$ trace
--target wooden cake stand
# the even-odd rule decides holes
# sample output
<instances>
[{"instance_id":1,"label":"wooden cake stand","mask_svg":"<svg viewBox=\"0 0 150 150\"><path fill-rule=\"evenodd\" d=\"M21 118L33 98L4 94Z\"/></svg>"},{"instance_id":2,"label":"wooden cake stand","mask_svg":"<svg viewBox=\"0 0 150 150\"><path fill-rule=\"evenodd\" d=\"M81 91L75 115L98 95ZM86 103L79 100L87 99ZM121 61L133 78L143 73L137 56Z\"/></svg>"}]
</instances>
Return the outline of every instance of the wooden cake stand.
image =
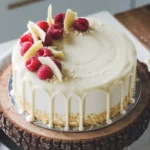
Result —
<instances>
[{"instance_id":1,"label":"wooden cake stand","mask_svg":"<svg viewBox=\"0 0 150 150\"><path fill-rule=\"evenodd\" d=\"M21 146L26 150L32 149L37 150L79 150L120 150L127 146L131 144L139 138L147 128L149 123L150 117L150 76L148 73L147 69L144 64L138 62L137 69L139 70L140 78L142 86L141 96L138 103L132 111L126 116L121 120L116 123L105 128L94 131L84 132L79 133L63 132L53 131L42 128L26 122L25 119L20 116L14 109L8 97L8 92L7 88L9 79L11 74L11 65L7 67L0 77L0 125L4 132L19 146Z\"/></svg>"}]
</instances>

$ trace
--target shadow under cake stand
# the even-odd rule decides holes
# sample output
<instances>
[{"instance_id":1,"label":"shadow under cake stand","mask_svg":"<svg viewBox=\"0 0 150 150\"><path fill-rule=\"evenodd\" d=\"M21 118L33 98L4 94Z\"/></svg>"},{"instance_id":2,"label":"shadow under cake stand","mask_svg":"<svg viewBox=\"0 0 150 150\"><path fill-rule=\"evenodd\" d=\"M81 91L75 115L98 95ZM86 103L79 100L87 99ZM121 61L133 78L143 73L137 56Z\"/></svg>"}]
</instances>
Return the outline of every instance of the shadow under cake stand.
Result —
<instances>
[{"instance_id":1,"label":"shadow under cake stand","mask_svg":"<svg viewBox=\"0 0 150 150\"><path fill-rule=\"evenodd\" d=\"M32 149L39 150L81 150L121 150L125 147L130 145L140 137L147 128L149 123L150 117L150 75L147 70L146 66L143 64L138 62L137 67L141 83L141 94L138 102L134 109L126 116L122 119L116 123L109 126L105 128L93 131L85 132L81 132L77 133L69 132L54 131L39 127L33 124L27 123L24 118L19 115L15 110L10 101L8 97L8 81L12 72L12 68L10 64L1 75L0 78L0 126L3 130L18 146L22 146L26 150Z\"/></svg>"}]
</instances>

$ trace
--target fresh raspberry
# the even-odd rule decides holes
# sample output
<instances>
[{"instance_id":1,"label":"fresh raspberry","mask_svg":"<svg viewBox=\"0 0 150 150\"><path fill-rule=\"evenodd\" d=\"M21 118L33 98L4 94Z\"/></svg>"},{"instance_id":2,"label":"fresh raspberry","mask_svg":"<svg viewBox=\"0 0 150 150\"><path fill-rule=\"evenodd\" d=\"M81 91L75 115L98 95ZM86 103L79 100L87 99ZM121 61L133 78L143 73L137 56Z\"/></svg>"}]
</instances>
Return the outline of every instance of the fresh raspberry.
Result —
<instances>
[{"instance_id":1,"label":"fresh raspberry","mask_svg":"<svg viewBox=\"0 0 150 150\"><path fill-rule=\"evenodd\" d=\"M52 44L52 40L51 33L49 32L46 33L45 41L43 43L44 46L51 46Z\"/></svg>"},{"instance_id":2,"label":"fresh raspberry","mask_svg":"<svg viewBox=\"0 0 150 150\"><path fill-rule=\"evenodd\" d=\"M40 48L37 53L36 56L39 57L48 57L53 56L52 52L47 48L43 47L44 48Z\"/></svg>"},{"instance_id":3,"label":"fresh raspberry","mask_svg":"<svg viewBox=\"0 0 150 150\"><path fill-rule=\"evenodd\" d=\"M49 27L49 26L48 22L42 20L35 23L44 31L47 32L47 30Z\"/></svg>"},{"instance_id":4,"label":"fresh raspberry","mask_svg":"<svg viewBox=\"0 0 150 150\"><path fill-rule=\"evenodd\" d=\"M33 45L34 41L31 34L29 33L27 34L25 34L20 37L20 45L22 45L22 43L27 42L31 42Z\"/></svg>"},{"instance_id":5,"label":"fresh raspberry","mask_svg":"<svg viewBox=\"0 0 150 150\"><path fill-rule=\"evenodd\" d=\"M29 58L26 62L26 67L29 71L33 72L37 70L40 66L41 64L37 57L35 57L33 56Z\"/></svg>"},{"instance_id":6,"label":"fresh raspberry","mask_svg":"<svg viewBox=\"0 0 150 150\"><path fill-rule=\"evenodd\" d=\"M24 57L24 55L29 49L32 45L32 43L30 42L25 42L23 43L22 43L20 51L22 57L23 55Z\"/></svg>"},{"instance_id":7,"label":"fresh raspberry","mask_svg":"<svg viewBox=\"0 0 150 150\"><path fill-rule=\"evenodd\" d=\"M52 26L51 24L47 32L50 33L51 37L54 39L58 39L62 37L63 33L63 28L56 24L52 24Z\"/></svg>"},{"instance_id":8,"label":"fresh raspberry","mask_svg":"<svg viewBox=\"0 0 150 150\"><path fill-rule=\"evenodd\" d=\"M64 23L65 15L64 13L59 13L61 14L57 14L54 19L54 23L59 25L63 27Z\"/></svg>"},{"instance_id":9,"label":"fresh raspberry","mask_svg":"<svg viewBox=\"0 0 150 150\"><path fill-rule=\"evenodd\" d=\"M61 61L59 61L53 57L50 57L57 66L61 72L62 67L61 63L59 62Z\"/></svg>"},{"instance_id":10,"label":"fresh raspberry","mask_svg":"<svg viewBox=\"0 0 150 150\"><path fill-rule=\"evenodd\" d=\"M89 25L89 23L87 19L83 18L79 18L75 21L74 25L74 29L81 31L86 31L88 29Z\"/></svg>"},{"instance_id":11,"label":"fresh raspberry","mask_svg":"<svg viewBox=\"0 0 150 150\"><path fill-rule=\"evenodd\" d=\"M38 71L37 74L38 77L42 80L44 80L52 78L53 74L51 68L50 68L46 65L41 65L41 66Z\"/></svg>"}]
</instances>

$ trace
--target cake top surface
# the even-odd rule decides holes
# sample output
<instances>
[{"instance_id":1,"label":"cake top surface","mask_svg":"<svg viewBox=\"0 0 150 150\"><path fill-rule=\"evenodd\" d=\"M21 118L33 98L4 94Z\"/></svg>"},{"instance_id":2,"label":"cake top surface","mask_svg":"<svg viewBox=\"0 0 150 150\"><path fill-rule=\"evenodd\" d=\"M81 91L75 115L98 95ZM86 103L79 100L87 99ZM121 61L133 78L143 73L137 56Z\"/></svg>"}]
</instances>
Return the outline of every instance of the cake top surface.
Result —
<instances>
[{"instance_id":1,"label":"cake top surface","mask_svg":"<svg viewBox=\"0 0 150 150\"><path fill-rule=\"evenodd\" d=\"M28 57L27 53L22 57L19 52L21 48L19 40L15 47L12 56L13 67L22 72L26 80L30 79L38 85L49 88L47 89L52 89L52 92L67 91L73 91L78 93L86 90L93 89L101 89L106 90L110 89L112 85L114 85L119 82L124 82L127 76L128 76L134 71L132 71L136 64L136 52L134 46L125 34L121 32L115 27L111 25L103 24L101 21L90 18L85 18L88 22L89 25L87 30L83 32L83 31L78 30L71 25L77 20L76 15L77 14L68 9L64 21L63 33L61 38L57 39L53 38L52 45L48 46L48 48L59 55L55 55L62 64L62 70L57 66L52 63L50 57L40 57L38 58L41 63L47 65L52 68L52 71L54 75L52 78L45 81L38 78L37 72L32 72L27 69L25 65L26 57ZM51 15L48 15L48 21L50 24L54 22L51 17ZM38 48L41 43L39 45L35 45L35 43L39 42L39 38L33 45ZM51 7L50 5L48 13L51 13ZM47 37L38 36L41 37L41 40ZM36 35L33 33L32 37ZM34 42L36 37L34 37Z\"/></svg>"}]
</instances>

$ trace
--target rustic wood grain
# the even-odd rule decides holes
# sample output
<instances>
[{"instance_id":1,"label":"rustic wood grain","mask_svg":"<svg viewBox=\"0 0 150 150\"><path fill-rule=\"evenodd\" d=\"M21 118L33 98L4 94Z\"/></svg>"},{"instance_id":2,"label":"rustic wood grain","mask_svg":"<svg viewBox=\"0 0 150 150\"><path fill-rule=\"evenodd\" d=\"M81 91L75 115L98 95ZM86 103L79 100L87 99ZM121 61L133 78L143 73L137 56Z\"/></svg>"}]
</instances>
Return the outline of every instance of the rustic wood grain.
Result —
<instances>
[{"instance_id":1,"label":"rustic wood grain","mask_svg":"<svg viewBox=\"0 0 150 150\"><path fill-rule=\"evenodd\" d=\"M35 149L44 150L75 150L120 150L124 148L122 147L128 146L138 139L141 136L148 126L150 118L150 95L149 91L150 85L150 75L148 74L146 66L143 64L138 63L137 68L140 74L141 81L142 87L142 91L141 96L139 102L132 112L123 119L115 124L112 125L106 128L91 132L71 133L58 132L45 129L26 122L25 119L20 116L14 109L7 95L7 85L11 72L11 66L7 67L7 68L0 78L0 89L1 93L0 102L0 124L3 130L18 146L22 146L26 150L31 150Z\"/></svg>"},{"instance_id":2,"label":"rustic wood grain","mask_svg":"<svg viewBox=\"0 0 150 150\"><path fill-rule=\"evenodd\" d=\"M150 3L149 5L131 10L117 14L115 16L129 31L133 33L133 35L135 35L137 39L139 39L150 51Z\"/></svg>"}]
</instances>

